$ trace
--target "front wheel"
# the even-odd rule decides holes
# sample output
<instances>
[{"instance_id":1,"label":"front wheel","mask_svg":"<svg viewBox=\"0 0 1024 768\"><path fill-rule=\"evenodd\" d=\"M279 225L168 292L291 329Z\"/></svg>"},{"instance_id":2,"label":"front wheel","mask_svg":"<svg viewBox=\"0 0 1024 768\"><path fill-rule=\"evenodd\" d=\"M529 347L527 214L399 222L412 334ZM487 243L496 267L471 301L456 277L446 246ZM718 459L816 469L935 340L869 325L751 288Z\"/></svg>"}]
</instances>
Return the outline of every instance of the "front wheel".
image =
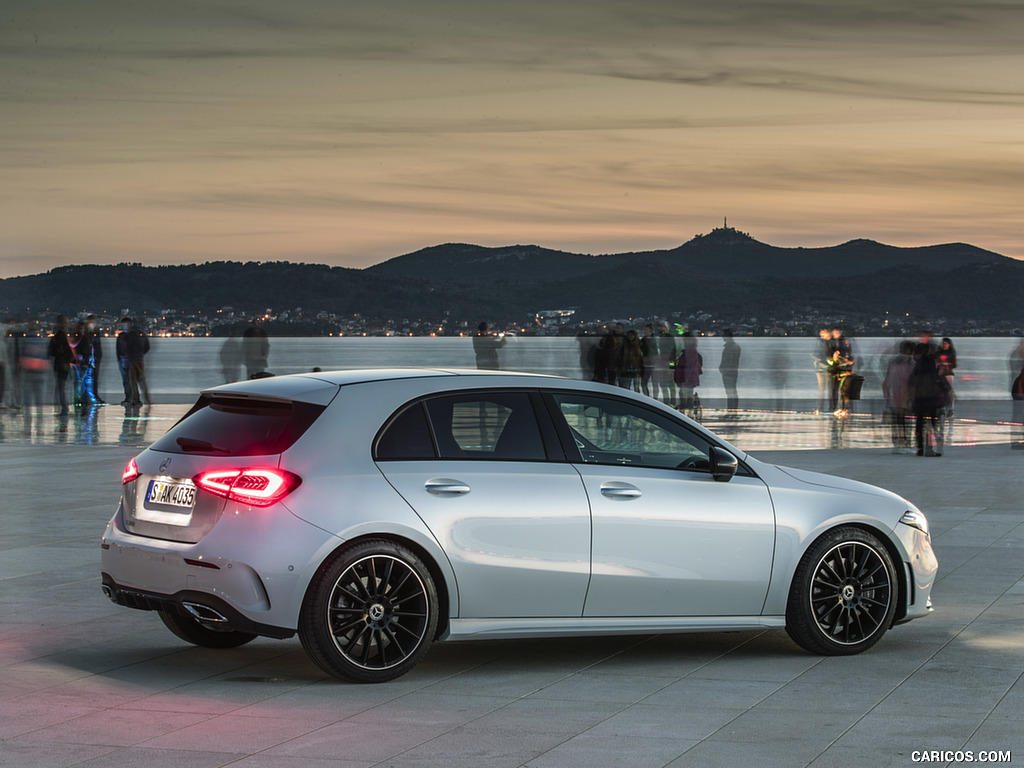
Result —
<instances>
[{"instance_id":1,"label":"front wheel","mask_svg":"<svg viewBox=\"0 0 1024 768\"><path fill-rule=\"evenodd\" d=\"M313 579L302 607L298 632L303 646L313 661L327 673L353 682L374 683L394 679L410 670L426 652L436 632L438 621L438 599L435 585L427 567L418 556L403 546L383 540L362 543L341 551L328 560Z\"/></svg>"},{"instance_id":2,"label":"front wheel","mask_svg":"<svg viewBox=\"0 0 1024 768\"><path fill-rule=\"evenodd\" d=\"M787 607L786 631L797 644L809 651L825 655L852 655L868 649L879 640L892 623L898 595L894 564L886 548L876 536L859 528L845 527L831 531L815 541L802 558L794 575Z\"/></svg>"},{"instance_id":3,"label":"front wheel","mask_svg":"<svg viewBox=\"0 0 1024 768\"><path fill-rule=\"evenodd\" d=\"M181 639L198 646L209 648L234 648L245 644L256 638L258 635L234 630L222 630L209 627L192 618L169 611L159 609L158 613L163 623L173 634Z\"/></svg>"}]
</instances>

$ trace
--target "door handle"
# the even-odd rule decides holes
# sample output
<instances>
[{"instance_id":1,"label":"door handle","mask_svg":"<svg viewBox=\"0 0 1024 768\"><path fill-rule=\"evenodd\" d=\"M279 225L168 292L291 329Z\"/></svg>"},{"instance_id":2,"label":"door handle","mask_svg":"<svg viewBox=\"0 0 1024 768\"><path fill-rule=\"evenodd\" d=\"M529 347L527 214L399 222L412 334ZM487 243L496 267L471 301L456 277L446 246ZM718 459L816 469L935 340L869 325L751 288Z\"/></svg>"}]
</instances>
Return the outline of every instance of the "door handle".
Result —
<instances>
[{"instance_id":1,"label":"door handle","mask_svg":"<svg viewBox=\"0 0 1024 768\"><path fill-rule=\"evenodd\" d=\"M429 493L440 496L457 495L468 494L472 488L458 480L443 478L439 478L426 481L425 486L425 490Z\"/></svg>"},{"instance_id":2,"label":"door handle","mask_svg":"<svg viewBox=\"0 0 1024 768\"><path fill-rule=\"evenodd\" d=\"M609 481L601 485L600 492L608 498L626 500L638 498L642 496L642 491L637 487L625 482L617 481Z\"/></svg>"}]
</instances>

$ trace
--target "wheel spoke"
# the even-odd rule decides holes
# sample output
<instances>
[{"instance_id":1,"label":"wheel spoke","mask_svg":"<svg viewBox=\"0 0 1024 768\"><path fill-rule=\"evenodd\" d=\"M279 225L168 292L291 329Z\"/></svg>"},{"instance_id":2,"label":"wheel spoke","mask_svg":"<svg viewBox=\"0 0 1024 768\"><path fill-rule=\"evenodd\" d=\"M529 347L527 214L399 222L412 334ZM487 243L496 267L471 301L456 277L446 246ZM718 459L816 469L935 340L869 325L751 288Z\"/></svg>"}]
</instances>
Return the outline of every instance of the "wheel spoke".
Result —
<instances>
[{"instance_id":1,"label":"wheel spoke","mask_svg":"<svg viewBox=\"0 0 1024 768\"><path fill-rule=\"evenodd\" d=\"M873 569L862 577L861 581L866 584L870 584L874 582L875 576L881 571L885 572L885 565L879 561Z\"/></svg>"},{"instance_id":2,"label":"wheel spoke","mask_svg":"<svg viewBox=\"0 0 1024 768\"><path fill-rule=\"evenodd\" d=\"M361 625L361 624L365 626L365 622L362 616L352 619L346 623L336 626L332 626L332 631L336 636L343 635L350 630Z\"/></svg>"},{"instance_id":3,"label":"wheel spoke","mask_svg":"<svg viewBox=\"0 0 1024 768\"><path fill-rule=\"evenodd\" d=\"M368 627L364 634L368 635L367 639L364 641L363 650L361 661L364 666L369 666L369 660L372 652L374 641L376 636L376 632Z\"/></svg>"},{"instance_id":4,"label":"wheel spoke","mask_svg":"<svg viewBox=\"0 0 1024 768\"><path fill-rule=\"evenodd\" d=\"M382 632L389 641L389 645L393 644L398 651L399 655L398 660L404 659L408 654L396 635L390 628L385 628Z\"/></svg>"},{"instance_id":5,"label":"wheel spoke","mask_svg":"<svg viewBox=\"0 0 1024 768\"><path fill-rule=\"evenodd\" d=\"M379 585L380 581L377 572L377 558L370 558L367 562L367 590L370 596L374 596L380 593Z\"/></svg>"},{"instance_id":6,"label":"wheel spoke","mask_svg":"<svg viewBox=\"0 0 1024 768\"><path fill-rule=\"evenodd\" d=\"M834 583L837 585L843 582L844 578L833 566L831 562L827 561L822 561L821 566L816 574L816 578L823 579L825 578L825 571L831 574L834 579Z\"/></svg>"},{"instance_id":7,"label":"wheel spoke","mask_svg":"<svg viewBox=\"0 0 1024 768\"><path fill-rule=\"evenodd\" d=\"M395 563L394 560L389 559L385 567L383 575L379 583L378 593L381 595L387 595L390 591L390 583Z\"/></svg>"},{"instance_id":8,"label":"wheel spoke","mask_svg":"<svg viewBox=\"0 0 1024 768\"><path fill-rule=\"evenodd\" d=\"M398 594L412 576L412 571L406 570L397 584L387 590L388 594Z\"/></svg>"},{"instance_id":9,"label":"wheel spoke","mask_svg":"<svg viewBox=\"0 0 1024 768\"><path fill-rule=\"evenodd\" d=\"M855 571L858 574L863 574L867 571L869 562L874 554L870 549L864 547L864 553L862 558ZM862 575L857 577L862 581L866 581L869 576Z\"/></svg>"}]
</instances>

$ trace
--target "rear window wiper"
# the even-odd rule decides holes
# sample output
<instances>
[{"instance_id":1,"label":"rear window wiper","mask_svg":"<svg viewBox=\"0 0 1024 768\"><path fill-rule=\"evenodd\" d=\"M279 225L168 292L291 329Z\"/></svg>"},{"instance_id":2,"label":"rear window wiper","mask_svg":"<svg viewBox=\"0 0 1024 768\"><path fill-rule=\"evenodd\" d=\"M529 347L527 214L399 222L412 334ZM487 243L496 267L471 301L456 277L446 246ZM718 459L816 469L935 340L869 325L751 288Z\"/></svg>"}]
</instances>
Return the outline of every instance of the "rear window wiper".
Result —
<instances>
[{"instance_id":1,"label":"rear window wiper","mask_svg":"<svg viewBox=\"0 0 1024 768\"><path fill-rule=\"evenodd\" d=\"M227 449L215 446L209 442L192 438L184 437L178 437L175 442L184 452L198 452L221 453L226 454L231 452Z\"/></svg>"}]
</instances>

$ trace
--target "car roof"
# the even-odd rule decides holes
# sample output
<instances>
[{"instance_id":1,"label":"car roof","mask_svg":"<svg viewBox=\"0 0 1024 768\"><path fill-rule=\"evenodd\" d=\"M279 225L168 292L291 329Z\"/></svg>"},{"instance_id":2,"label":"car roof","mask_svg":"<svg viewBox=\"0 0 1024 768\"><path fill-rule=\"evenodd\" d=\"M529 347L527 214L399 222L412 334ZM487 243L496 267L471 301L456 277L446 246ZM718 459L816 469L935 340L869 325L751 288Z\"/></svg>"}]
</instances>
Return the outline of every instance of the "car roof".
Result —
<instances>
[{"instance_id":1,"label":"car roof","mask_svg":"<svg viewBox=\"0 0 1024 768\"><path fill-rule=\"evenodd\" d=\"M542 374L520 373L473 369L411 368L380 368L325 371L250 379L203 390L203 394L243 398L252 397L297 400L327 404L341 386L388 380L472 375L508 379L537 378L551 379L562 378Z\"/></svg>"}]
</instances>

